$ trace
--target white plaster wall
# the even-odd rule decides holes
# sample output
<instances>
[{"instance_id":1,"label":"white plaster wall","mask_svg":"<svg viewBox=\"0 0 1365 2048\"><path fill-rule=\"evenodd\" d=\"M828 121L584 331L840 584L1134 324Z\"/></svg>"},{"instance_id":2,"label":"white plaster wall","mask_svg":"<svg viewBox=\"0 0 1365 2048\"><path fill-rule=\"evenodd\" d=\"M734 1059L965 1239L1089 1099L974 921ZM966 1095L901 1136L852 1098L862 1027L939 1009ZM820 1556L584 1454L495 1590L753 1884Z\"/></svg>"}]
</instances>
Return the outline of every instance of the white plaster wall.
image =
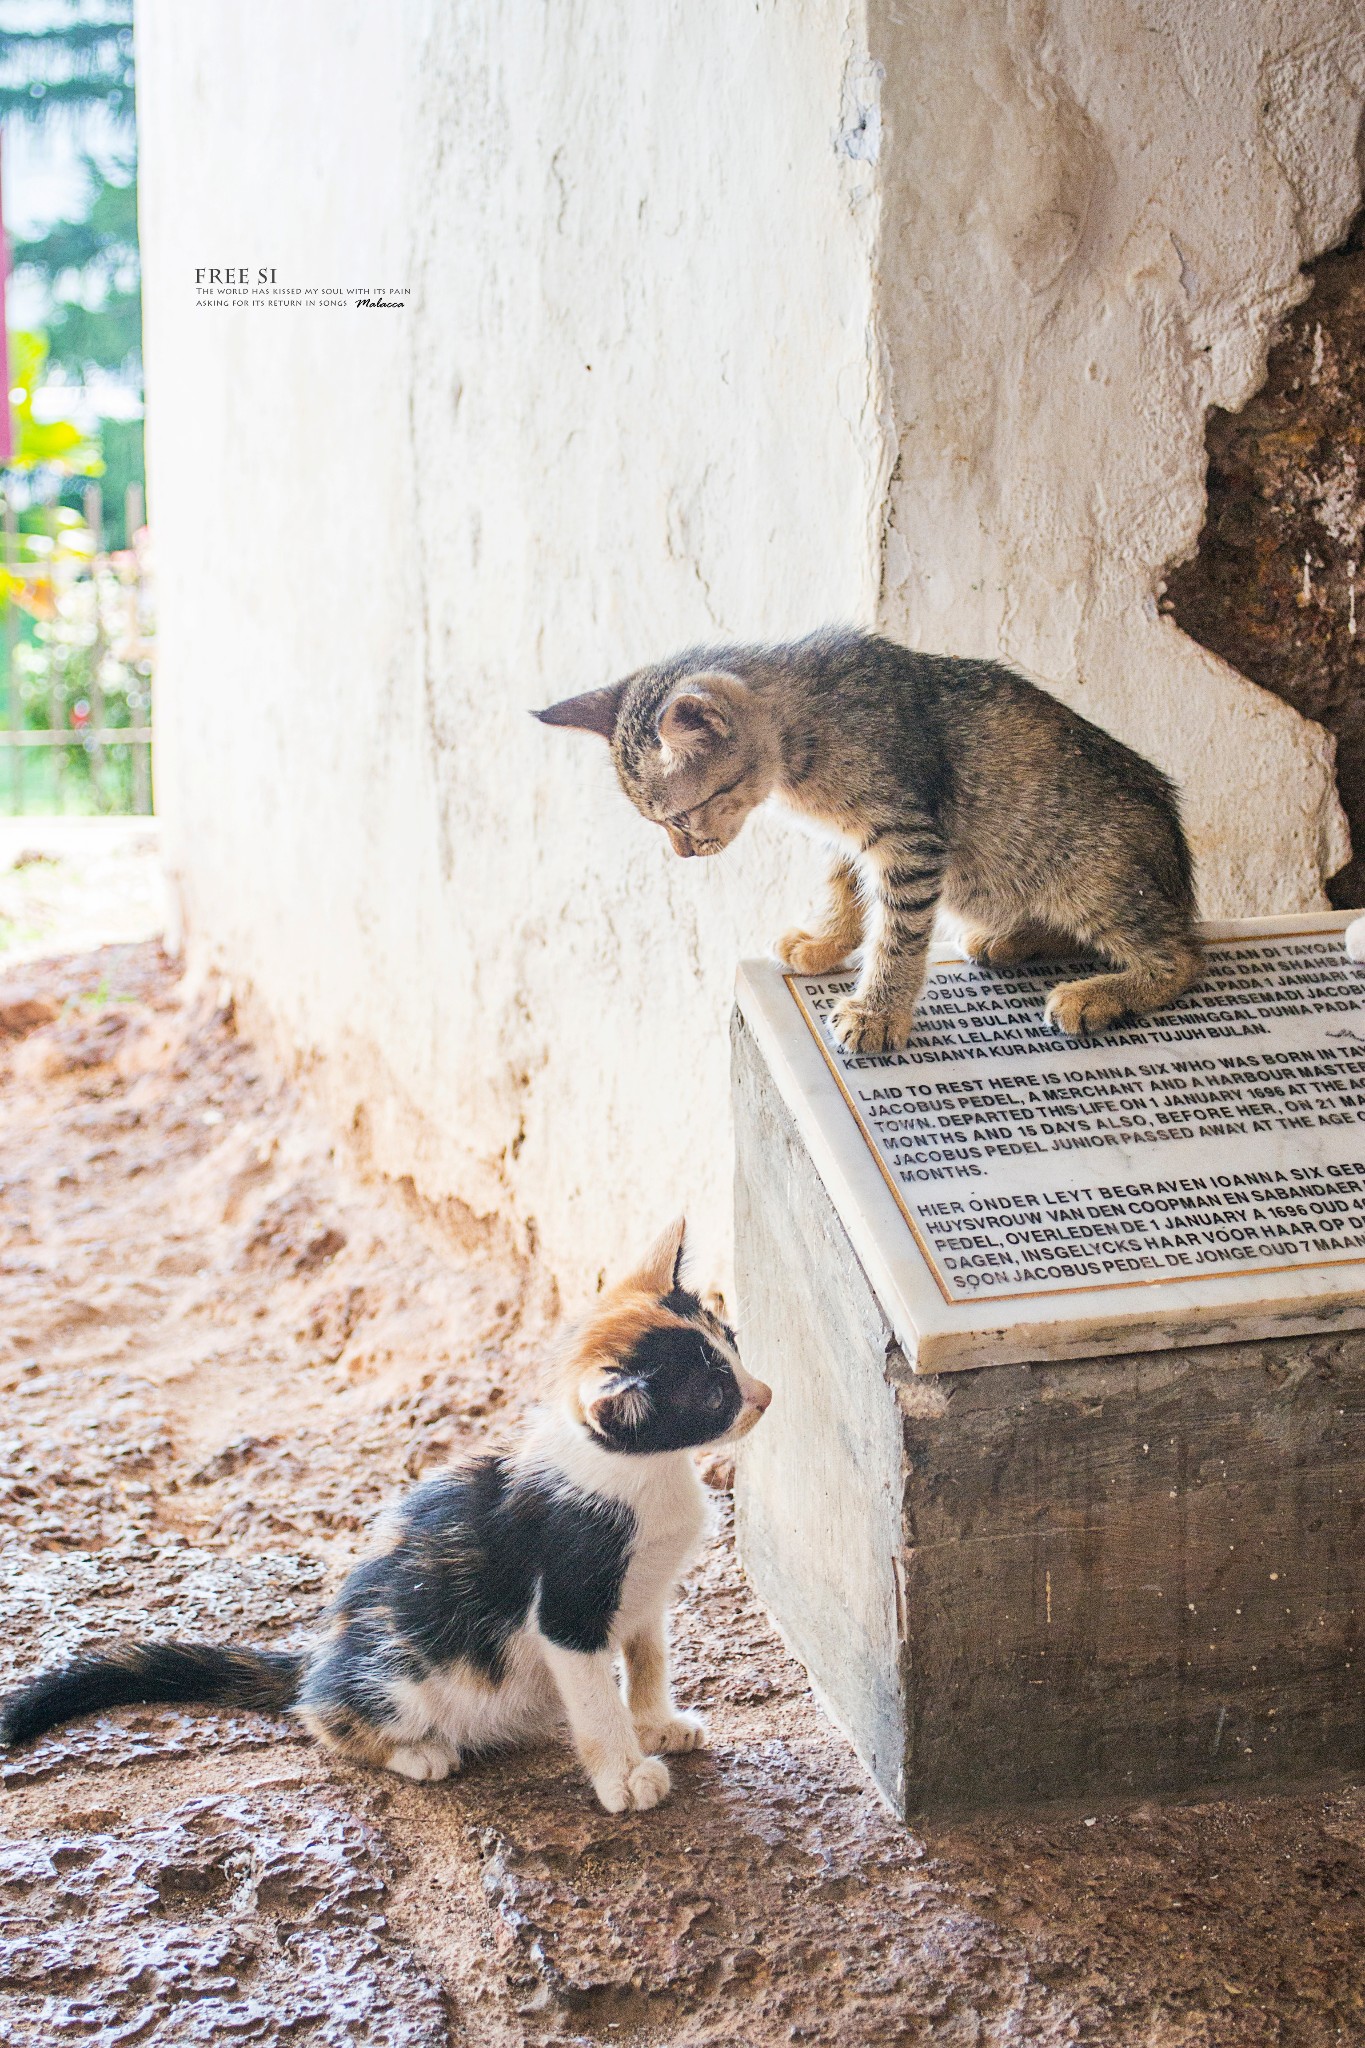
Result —
<instances>
[{"instance_id":1,"label":"white plaster wall","mask_svg":"<svg viewBox=\"0 0 1365 2048\"><path fill-rule=\"evenodd\" d=\"M536 727L525 711L702 636L790 635L829 619L877 620L922 646L1009 655L1182 777L1210 910L1307 905L1344 852L1324 736L1158 622L1152 597L1162 565L1194 542L1201 516L1203 407L1246 397L1303 258L1338 234L1355 202L1360 56L1340 1L927 6L865 0L536 4L531 0L138 0L152 518L159 558L158 798L193 951L226 964L381 1167L517 1220L579 1284L684 1205L713 1251L729 1231L726 1017L735 958L786 925L817 879L813 850L760 824L720 861L679 863L619 797L597 743ZM412 284L409 313L227 314L195 310L195 266L272 263L291 282Z\"/></svg>"},{"instance_id":2,"label":"white plaster wall","mask_svg":"<svg viewBox=\"0 0 1365 2048\"><path fill-rule=\"evenodd\" d=\"M1193 552L1204 516L1204 420L1209 405L1238 409L1262 381L1273 322L1308 289L1299 266L1342 238L1360 198L1356 146L1365 91L1365 23L1358 0L993 0L964 7L877 8L871 46L883 70L884 216L879 312L888 351L900 459L888 499L883 617L892 635L938 651L999 653L1165 767L1181 784L1206 915L1316 908L1323 878L1350 857L1327 734L1199 648L1157 612L1161 570Z\"/></svg>"},{"instance_id":3,"label":"white plaster wall","mask_svg":"<svg viewBox=\"0 0 1365 2048\"><path fill-rule=\"evenodd\" d=\"M815 885L814 851L764 826L722 863L679 863L621 799L599 744L538 727L527 710L703 636L773 635L874 611L885 448L871 307L876 205L866 163L837 147L852 26L844 7L539 5L413 0L140 0L138 19L147 300L150 514L157 536L161 620L158 793L192 947L213 953L250 987L383 1167L532 1224L566 1278L589 1279L683 1206L714 1254L729 1238L728 1014L735 959L778 931ZM229 314L195 310L193 269L209 261L276 265L283 280L411 282L411 313Z\"/></svg>"}]
</instances>

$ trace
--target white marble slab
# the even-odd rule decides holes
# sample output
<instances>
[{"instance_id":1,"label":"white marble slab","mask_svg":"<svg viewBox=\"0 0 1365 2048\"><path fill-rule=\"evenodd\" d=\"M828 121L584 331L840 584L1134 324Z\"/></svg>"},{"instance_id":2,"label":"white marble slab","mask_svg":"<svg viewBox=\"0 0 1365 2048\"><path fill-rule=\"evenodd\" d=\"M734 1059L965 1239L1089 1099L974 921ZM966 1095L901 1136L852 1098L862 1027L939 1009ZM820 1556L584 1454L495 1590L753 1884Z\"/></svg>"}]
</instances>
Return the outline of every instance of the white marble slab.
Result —
<instances>
[{"instance_id":1,"label":"white marble slab","mask_svg":"<svg viewBox=\"0 0 1365 2048\"><path fill-rule=\"evenodd\" d=\"M1210 967L1205 984L1148 1020L1082 1045L1051 1032L1042 1019L1045 994L1069 969L1056 963L987 970L937 946L909 1047L894 1056L849 1056L831 1039L823 1019L853 976L791 977L770 961L743 964L737 999L911 1366L919 1373L1365 1326L1365 967L1349 960L1341 937L1350 912L1207 925Z\"/></svg>"}]
</instances>

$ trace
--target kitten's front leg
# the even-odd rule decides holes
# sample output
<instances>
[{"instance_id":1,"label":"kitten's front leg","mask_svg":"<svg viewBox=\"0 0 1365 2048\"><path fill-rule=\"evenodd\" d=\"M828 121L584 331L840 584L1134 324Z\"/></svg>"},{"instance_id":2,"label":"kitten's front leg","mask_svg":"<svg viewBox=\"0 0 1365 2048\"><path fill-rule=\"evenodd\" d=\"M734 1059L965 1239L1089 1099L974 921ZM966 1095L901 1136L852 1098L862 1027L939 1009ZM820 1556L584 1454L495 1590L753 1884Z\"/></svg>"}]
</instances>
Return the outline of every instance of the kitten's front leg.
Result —
<instances>
[{"instance_id":1,"label":"kitten's front leg","mask_svg":"<svg viewBox=\"0 0 1365 2048\"><path fill-rule=\"evenodd\" d=\"M705 1723L696 1715L678 1712L672 1699L669 1678L665 1616L661 1612L626 1639L624 1645L629 1705L640 1746L647 1752L676 1752L702 1747L706 1739Z\"/></svg>"},{"instance_id":2,"label":"kitten's front leg","mask_svg":"<svg viewBox=\"0 0 1365 2048\"><path fill-rule=\"evenodd\" d=\"M563 1702L575 1746L601 1805L609 1812L650 1809L666 1796L672 1784L667 1767L658 1757L645 1756L615 1676L613 1651L579 1652L544 1643L547 1664Z\"/></svg>"},{"instance_id":3,"label":"kitten's front leg","mask_svg":"<svg viewBox=\"0 0 1365 2048\"><path fill-rule=\"evenodd\" d=\"M851 860L841 856L829 878L827 907L820 928L814 932L799 928L788 931L776 944L775 950L780 961L791 970L804 974L823 974L842 964L863 941L866 911L861 897L859 872Z\"/></svg>"},{"instance_id":4,"label":"kitten's front leg","mask_svg":"<svg viewBox=\"0 0 1365 2048\"><path fill-rule=\"evenodd\" d=\"M857 989L836 1006L830 1020L834 1035L850 1053L879 1053L899 1050L908 1040L926 969L927 952L942 885L945 854L941 843L931 831L909 829L874 840L867 853L876 881L872 936Z\"/></svg>"}]
</instances>

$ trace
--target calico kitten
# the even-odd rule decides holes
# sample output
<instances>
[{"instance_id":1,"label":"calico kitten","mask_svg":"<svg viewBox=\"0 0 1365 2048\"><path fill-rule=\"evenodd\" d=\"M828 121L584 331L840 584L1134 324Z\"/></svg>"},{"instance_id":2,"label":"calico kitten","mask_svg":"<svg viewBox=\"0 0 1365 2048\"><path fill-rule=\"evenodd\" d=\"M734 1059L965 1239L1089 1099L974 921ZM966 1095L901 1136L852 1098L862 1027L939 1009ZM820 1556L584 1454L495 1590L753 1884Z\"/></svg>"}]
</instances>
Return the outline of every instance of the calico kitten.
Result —
<instances>
[{"instance_id":1,"label":"calico kitten","mask_svg":"<svg viewBox=\"0 0 1365 2048\"><path fill-rule=\"evenodd\" d=\"M746 1434L769 1405L769 1389L743 1372L732 1330L681 1283L684 1225L680 1220L658 1240L637 1272L605 1297L574 1343L556 1403L537 1418L514 1454L473 1459L420 1484L392 1511L376 1554L354 1567L333 1604L326 1633L305 1655L188 1643L134 1644L39 1675L0 1708L0 1738L23 1742L74 1716L122 1704L195 1701L295 1713L318 1739L341 1756L420 1780L444 1778L468 1755L493 1746L542 1740L565 1721L599 1800L609 1812L652 1807L669 1792L669 1772L655 1752L695 1748L704 1741L703 1723L674 1709L668 1677L665 1618L676 1581L705 1526L704 1498L689 1451ZM628 1694L623 1697L614 1672L617 1653L624 1658Z\"/></svg>"},{"instance_id":2,"label":"calico kitten","mask_svg":"<svg viewBox=\"0 0 1365 2048\"><path fill-rule=\"evenodd\" d=\"M790 645L701 648L535 714L545 723L593 731L609 740L620 785L645 818L662 824L679 856L715 854L734 840L750 811L770 797L818 828L838 849L825 916L816 931L790 931L776 946L781 960L798 973L826 973L864 946L859 983L832 1014L834 1034L853 1052L898 1050L908 1039L938 905L962 919L971 956L999 963L1092 949L1118 969L1054 987L1045 1010L1051 1024L1077 1037L1172 1001L1201 974L1190 861L1172 785L1153 765L1021 676L995 662L924 655L864 633L827 631Z\"/></svg>"}]
</instances>

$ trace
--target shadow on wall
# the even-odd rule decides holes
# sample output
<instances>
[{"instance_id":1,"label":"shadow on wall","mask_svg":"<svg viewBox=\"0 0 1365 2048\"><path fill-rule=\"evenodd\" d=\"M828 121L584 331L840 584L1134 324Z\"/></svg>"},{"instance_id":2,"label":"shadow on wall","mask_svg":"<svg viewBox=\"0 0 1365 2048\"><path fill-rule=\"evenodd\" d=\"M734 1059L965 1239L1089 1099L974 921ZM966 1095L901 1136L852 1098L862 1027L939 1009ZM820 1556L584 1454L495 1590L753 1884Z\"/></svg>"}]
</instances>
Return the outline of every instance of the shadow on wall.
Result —
<instances>
[{"instance_id":1,"label":"shadow on wall","mask_svg":"<svg viewBox=\"0 0 1365 2048\"><path fill-rule=\"evenodd\" d=\"M1308 299L1288 316L1270 353L1267 380L1240 413L1211 412L1208 427L1208 510L1196 557L1168 574L1162 605L1184 631L1244 674L1329 730L1337 739L1337 782L1352 834L1354 857L1327 885L1335 907L1365 905L1365 432L1365 210L1342 246L1308 268L1314 286Z\"/></svg>"}]
</instances>

